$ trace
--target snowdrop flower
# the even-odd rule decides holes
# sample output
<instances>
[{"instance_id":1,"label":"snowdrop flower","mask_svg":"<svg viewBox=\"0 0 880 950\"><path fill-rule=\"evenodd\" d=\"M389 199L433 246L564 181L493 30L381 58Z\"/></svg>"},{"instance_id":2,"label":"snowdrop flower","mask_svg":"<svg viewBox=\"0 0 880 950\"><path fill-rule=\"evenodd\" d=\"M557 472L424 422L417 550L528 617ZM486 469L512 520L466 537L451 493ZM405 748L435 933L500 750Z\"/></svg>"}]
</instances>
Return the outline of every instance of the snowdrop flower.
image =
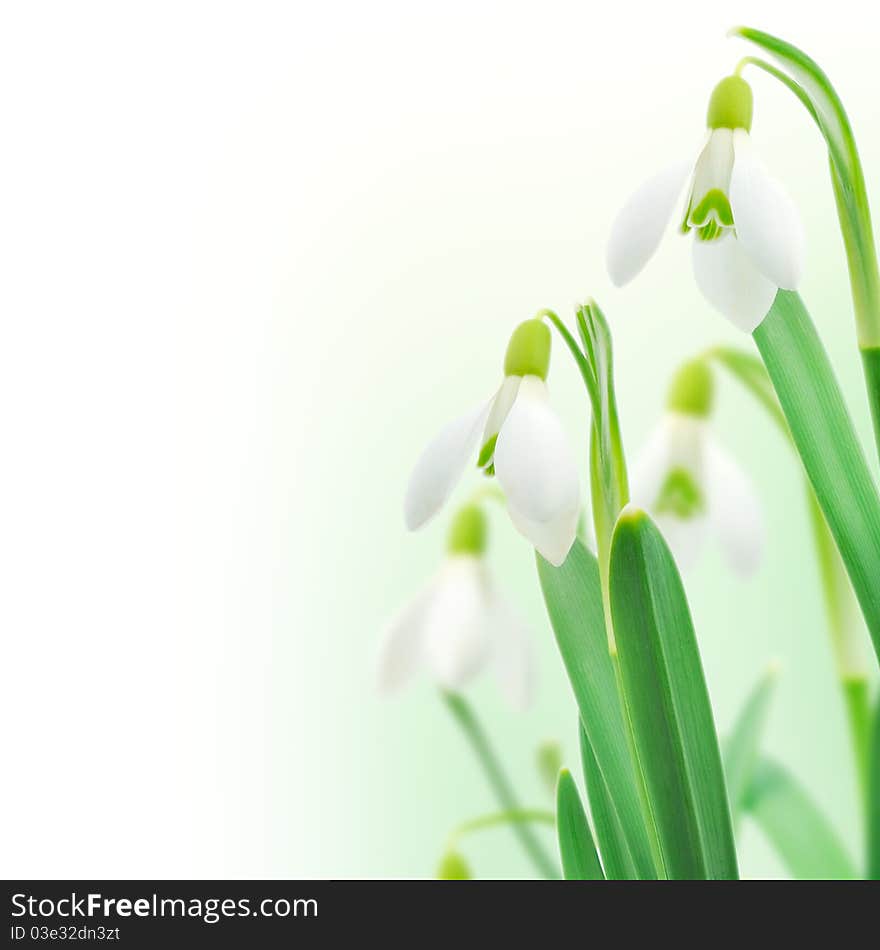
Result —
<instances>
[{"instance_id":1,"label":"snowdrop flower","mask_svg":"<svg viewBox=\"0 0 880 950\"><path fill-rule=\"evenodd\" d=\"M378 685L381 692L390 693L402 687L420 667L426 667L441 688L459 691L487 666L492 668L507 699L514 708L524 709L530 701L534 683L534 669L525 625L495 589L490 579L484 559L486 540L486 517L477 505L467 505L460 510L453 521L448 539L446 558L434 578L390 623L381 646L378 665Z\"/></svg>"},{"instance_id":2,"label":"snowdrop flower","mask_svg":"<svg viewBox=\"0 0 880 950\"><path fill-rule=\"evenodd\" d=\"M422 526L444 505L468 462L481 444L477 465L488 475L494 474L505 494L509 514L516 529L528 539L544 558L556 566L563 564L576 536L580 504L579 478L574 458L559 419L550 408L546 383L550 357L551 340L549 328L537 318L522 323L512 335L505 358L505 379L496 394L444 428L425 450L414 468L407 488L404 507L406 526L412 531Z\"/></svg>"},{"instance_id":3,"label":"snowdrop flower","mask_svg":"<svg viewBox=\"0 0 880 950\"><path fill-rule=\"evenodd\" d=\"M770 177L754 153L750 135L753 105L751 89L739 75L723 79L713 91L708 110L709 137L693 168L681 226L682 233L693 232L693 268L698 287L709 302L744 332L752 333L771 307L778 289L796 290L801 278L805 240L799 213L779 184ZM628 201L614 223L607 249L607 267L612 281L619 287L633 279L656 251L682 191L691 163L683 163L650 179Z\"/></svg>"},{"instance_id":4,"label":"snowdrop flower","mask_svg":"<svg viewBox=\"0 0 880 950\"><path fill-rule=\"evenodd\" d=\"M759 503L749 478L713 437L709 422L712 406L712 372L701 359L682 366L671 386L665 415L646 445L632 472L632 500L651 513L664 535L680 568L685 570L696 561L710 532L716 534L732 569L742 576L750 575L758 567L763 547L763 525Z\"/></svg>"}]
</instances>

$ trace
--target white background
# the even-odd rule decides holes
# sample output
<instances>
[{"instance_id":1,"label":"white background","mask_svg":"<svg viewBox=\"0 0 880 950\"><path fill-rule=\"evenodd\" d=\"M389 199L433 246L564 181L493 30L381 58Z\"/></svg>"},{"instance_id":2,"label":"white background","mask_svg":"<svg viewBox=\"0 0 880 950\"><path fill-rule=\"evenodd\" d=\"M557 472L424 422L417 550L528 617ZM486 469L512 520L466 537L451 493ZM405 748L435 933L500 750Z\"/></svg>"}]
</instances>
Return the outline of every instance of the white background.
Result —
<instances>
[{"instance_id":1,"label":"white background","mask_svg":"<svg viewBox=\"0 0 880 950\"><path fill-rule=\"evenodd\" d=\"M4 3L0 17L0 582L3 874L19 876L208 876L430 873L433 858L397 841L441 842L402 820L411 736L395 731L399 717L430 708L428 689L391 711L374 709L368 669L377 626L435 563L439 534L405 540L398 510L407 466L431 430L492 388L508 329L542 305L566 309L588 293L625 312L618 351L639 368L620 388L634 438L644 436L674 360L713 339L737 337L706 312L687 277L686 247L673 245L630 296L612 295L601 264L604 235L616 206L640 179L699 143L707 93L743 51L723 34L739 20L786 35L823 61L850 107L870 174L877 169L877 13L866 3L690 3L313 3ZM811 241L835 251L811 257L816 286L832 271L845 312L836 349L858 396L848 303L819 139L788 95L761 79L755 131L806 212ZM720 696L726 721L764 655L733 662L709 649L708 673L732 663L743 675ZM584 409L569 373L558 383L574 433ZM547 726L564 728L571 703L563 693L545 700ZM428 756L411 779L423 801L435 787Z\"/></svg>"}]
</instances>

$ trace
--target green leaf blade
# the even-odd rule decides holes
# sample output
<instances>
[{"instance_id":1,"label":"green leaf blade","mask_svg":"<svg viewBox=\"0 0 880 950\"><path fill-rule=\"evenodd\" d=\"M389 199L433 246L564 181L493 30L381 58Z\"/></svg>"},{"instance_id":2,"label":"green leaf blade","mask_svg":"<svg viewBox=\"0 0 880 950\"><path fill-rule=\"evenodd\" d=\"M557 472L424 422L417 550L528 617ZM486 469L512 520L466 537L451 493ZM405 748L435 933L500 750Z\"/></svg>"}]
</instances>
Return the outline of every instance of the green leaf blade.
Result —
<instances>
[{"instance_id":1,"label":"green leaf blade","mask_svg":"<svg viewBox=\"0 0 880 950\"><path fill-rule=\"evenodd\" d=\"M567 768L560 771L557 789L557 826L560 854L565 880L602 880L604 877L589 824L574 780Z\"/></svg>"},{"instance_id":2,"label":"green leaf blade","mask_svg":"<svg viewBox=\"0 0 880 950\"><path fill-rule=\"evenodd\" d=\"M869 755L868 787L868 878L872 880L880 880L880 699L875 704L873 712Z\"/></svg>"},{"instance_id":3,"label":"green leaf blade","mask_svg":"<svg viewBox=\"0 0 880 950\"><path fill-rule=\"evenodd\" d=\"M735 823L743 807L744 800L759 759L760 741L762 737L777 677L777 671L774 666L760 679L749 695L729 735L723 744L723 756L731 813Z\"/></svg>"},{"instance_id":4,"label":"green leaf blade","mask_svg":"<svg viewBox=\"0 0 880 950\"><path fill-rule=\"evenodd\" d=\"M677 879L738 878L735 849L719 748L688 605L678 571L660 532L644 512L628 508L620 517L612 541L610 582L612 614L627 705L668 877Z\"/></svg>"},{"instance_id":5,"label":"green leaf blade","mask_svg":"<svg viewBox=\"0 0 880 950\"><path fill-rule=\"evenodd\" d=\"M800 880L855 879L857 875L854 865L835 830L798 782L785 768L764 756L758 764L745 799L745 808L776 849L794 878Z\"/></svg>"},{"instance_id":6,"label":"green leaf blade","mask_svg":"<svg viewBox=\"0 0 880 950\"><path fill-rule=\"evenodd\" d=\"M770 311L753 334L788 423L797 450L840 553L880 660L880 531L880 498L832 367L809 314L800 297L794 292L779 290Z\"/></svg>"},{"instance_id":7,"label":"green leaf blade","mask_svg":"<svg viewBox=\"0 0 880 950\"><path fill-rule=\"evenodd\" d=\"M540 583L555 636L578 706L581 722L594 752L598 770L608 790L610 800L625 834L634 865L641 879L656 878L658 874L645 825L634 766L630 756L627 735L613 666L609 653L597 560L580 541L576 541L563 565L556 569L538 555L537 560Z\"/></svg>"},{"instance_id":8,"label":"green leaf blade","mask_svg":"<svg viewBox=\"0 0 880 950\"><path fill-rule=\"evenodd\" d=\"M587 735L579 721L579 734L584 777L596 839L601 856L605 877L609 880L636 880L639 876L622 826L609 791L597 763Z\"/></svg>"}]
</instances>

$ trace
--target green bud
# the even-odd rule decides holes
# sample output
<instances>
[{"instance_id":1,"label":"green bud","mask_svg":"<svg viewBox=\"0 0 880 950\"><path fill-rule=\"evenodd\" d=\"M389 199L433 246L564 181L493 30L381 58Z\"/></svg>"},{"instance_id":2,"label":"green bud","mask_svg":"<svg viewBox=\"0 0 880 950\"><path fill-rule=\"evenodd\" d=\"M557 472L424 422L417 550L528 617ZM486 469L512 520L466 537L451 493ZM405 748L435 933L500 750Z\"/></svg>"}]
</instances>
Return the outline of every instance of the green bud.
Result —
<instances>
[{"instance_id":1,"label":"green bud","mask_svg":"<svg viewBox=\"0 0 880 950\"><path fill-rule=\"evenodd\" d=\"M506 353L504 364L504 372L506 376L519 376L534 375L545 381L549 370L551 347L551 331L540 319L530 319L520 324L511 336Z\"/></svg>"},{"instance_id":2,"label":"green bud","mask_svg":"<svg viewBox=\"0 0 880 950\"><path fill-rule=\"evenodd\" d=\"M459 509L452 521L447 538L447 550L449 554L458 554L481 555L485 552L487 540L487 520L485 514L479 506L474 504L468 504Z\"/></svg>"},{"instance_id":3,"label":"green bud","mask_svg":"<svg viewBox=\"0 0 880 950\"><path fill-rule=\"evenodd\" d=\"M672 381L667 396L667 408L678 413L704 418L710 415L713 407L714 393L714 382L711 370L705 361L698 358L685 363L677 372Z\"/></svg>"},{"instance_id":4,"label":"green bud","mask_svg":"<svg viewBox=\"0 0 880 950\"><path fill-rule=\"evenodd\" d=\"M437 870L437 878L440 880L470 880L472 877L469 867L461 854L455 851L449 851L444 855L439 864Z\"/></svg>"},{"instance_id":5,"label":"green bud","mask_svg":"<svg viewBox=\"0 0 880 950\"><path fill-rule=\"evenodd\" d=\"M550 792L554 795L559 772L562 766L562 752L559 743L554 740L544 740L537 749L537 760L538 770L542 780Z\"/></svg>"},{"instance_id":6,"label":"green bud","mask_svg":"<svg viewBox=\"0 0 880 950\"><path fill-rule=\"evenodd\" d=\"M753 116L753 96L749 84L739 76L731 75L720 81L712 92L707 113L707 124L710 129L726 128L750 130Z\"/></svg>"}]
</instances>

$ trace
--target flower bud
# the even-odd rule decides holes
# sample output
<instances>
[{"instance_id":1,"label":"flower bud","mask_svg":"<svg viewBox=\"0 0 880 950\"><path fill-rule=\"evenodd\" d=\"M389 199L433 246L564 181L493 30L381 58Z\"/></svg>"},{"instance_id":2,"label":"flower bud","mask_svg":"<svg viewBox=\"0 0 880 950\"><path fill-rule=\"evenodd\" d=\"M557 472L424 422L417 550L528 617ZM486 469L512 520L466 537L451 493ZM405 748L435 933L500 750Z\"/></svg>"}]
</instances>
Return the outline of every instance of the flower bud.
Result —
<instances>
[{"instance_id":1,"label":"flower bud","mask_svg":"<svg viewBox=\"0 0 880 950\"><path fill-rule=\"evenodd\" d=\"M731 75L720 81L714 89L710 98L707 115L707 124L710 129L744 129L750 132L753 113L753 96L749 84L739 76Z\"/></svg>"},{"instance_id":2,"label":"flower bud","mask_svg":"<svg viewBox=\"0 0 880 950\"><path fill-rule=\"evenodd\" d=\"M455 851L448 851L443 857L440 862L437 869L437 878L440 880L468 880L472 879L470 869L466 862L460 853Z\"/></svg>"},{"instance_id":3,"label":"flower bud","mask_svg":"<svg viewBox=\"0 0 880 950\"><path fill-rule=\"evenodd\" d=\"M714 399L714 382L711 370L705 360L699 358L687 362L679 369L673 378L667 396L667 407L670 411L706 419L711 413Z\"/></svg>"},{"instance_id":4,"label":"flower bud","mask_svg":"<svg viewBox=\"0 0 880 950\"><path fill-rule=\"evenodd\" d=\"M485 552L487 541L487 520L485 514L479 506L474 504L468 504L459 509L452 520L447 538L447 552L452 555L469 555L480 556Z\"/></svg>"},{"instance_id":5,"label":"flower bud","mask_svg":"<svg viewBox=\"0 0 880 950\"><path fill-rule=\"evenodd\" d=\"M506 376L524 376L531 375L546 380L549 369L551 346L551 331L540 319L530 319L520 324L512 334L506 353L504 364L504 372Z\"/></svg>"}]
</instances>

